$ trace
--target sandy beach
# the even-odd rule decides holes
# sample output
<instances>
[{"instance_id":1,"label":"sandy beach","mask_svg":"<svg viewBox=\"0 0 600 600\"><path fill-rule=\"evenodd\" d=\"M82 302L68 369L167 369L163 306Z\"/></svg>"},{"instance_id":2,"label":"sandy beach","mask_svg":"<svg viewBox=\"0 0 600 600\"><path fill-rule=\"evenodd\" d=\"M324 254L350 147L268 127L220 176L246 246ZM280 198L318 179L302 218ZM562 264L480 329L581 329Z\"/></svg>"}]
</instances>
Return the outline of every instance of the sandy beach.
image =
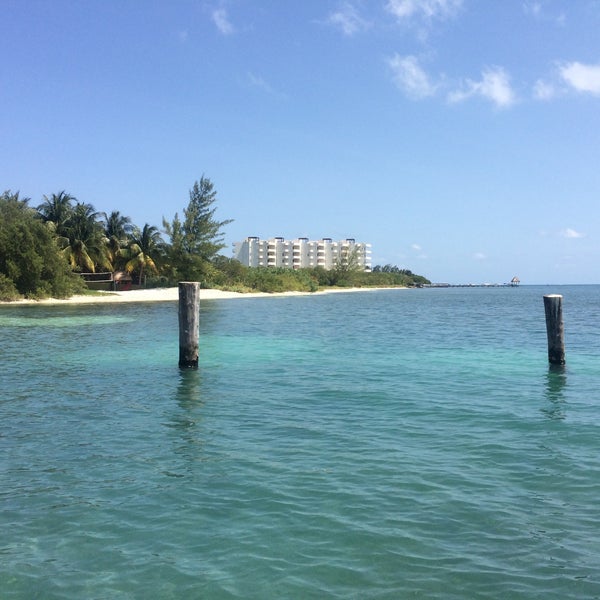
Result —
<instances>
[{"instance_id":1,"label":"sandy beach","mask_svg":"<svg viewBox=\"0 0 600 600\"><path fill-rule=\"evenodd\" d=\"M36 305L69 304L92 304L142 302L178 301L178 287L170 288L160 288L111 292L107 292L100 295L76 295L67 299L21 300L13 302L0 302L5 305ZM341 288L337 289L329 289L316 292L248 293L231 292L214 289L200 289L200 300L247 298L293 296L337 293L366 292L383 288Z\"/></svg>"}]
</instances>

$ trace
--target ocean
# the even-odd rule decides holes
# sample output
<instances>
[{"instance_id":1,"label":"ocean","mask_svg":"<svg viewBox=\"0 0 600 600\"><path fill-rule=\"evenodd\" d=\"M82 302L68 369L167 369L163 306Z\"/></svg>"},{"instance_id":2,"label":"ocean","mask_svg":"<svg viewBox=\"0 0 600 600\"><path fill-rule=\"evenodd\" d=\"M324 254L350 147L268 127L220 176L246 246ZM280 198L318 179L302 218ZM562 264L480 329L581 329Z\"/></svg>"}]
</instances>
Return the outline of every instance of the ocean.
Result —
<instances>
[{"instance_id":1,"label":"ocean","mask_svg":"<svg viewBox=\"0 0 600 600\"><path fill-rule=\"evenodd\" d=\"M0 598L5 599L405 599L600 599L600 286L523 286L519 287L388 290L323 295L202 301L199 370L178 369L177 303L0 307ZM543 294L562 293L567 363L564 368L548 366Z\"/></svg>"}]
</instances>

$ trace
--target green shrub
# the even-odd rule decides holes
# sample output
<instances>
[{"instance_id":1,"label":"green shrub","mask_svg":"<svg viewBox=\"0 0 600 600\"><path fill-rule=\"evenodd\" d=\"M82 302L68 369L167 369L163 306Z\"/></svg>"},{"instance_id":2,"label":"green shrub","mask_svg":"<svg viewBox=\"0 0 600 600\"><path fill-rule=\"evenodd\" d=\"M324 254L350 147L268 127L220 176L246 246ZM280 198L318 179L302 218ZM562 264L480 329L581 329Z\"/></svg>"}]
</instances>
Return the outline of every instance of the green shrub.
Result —
<instances>
[{"instance_id":1,"label":"green shrub","mask_svg":"<svg viewBox=\"0 0 600 600\"><path fill-rule=\"evenodd\" d=\"M60 298L69 296L85 287L79 276L73 274L66 260L60 253L54 233L36 216L36 212L27 205L28 201L19 199L18 194L5 193L0 196L0 274L11 283L18 294L30 298L42 298L50 296ZM9 296L11 287L5 281L3 287Z\"/></svg>"},{"instance_id":2,"label":"green shrub","mask_svg":"<svg viewBox=\"0 0 600 600\"><path fill-rule=\"evenodd\" d=\"M13 282L8 277L1 273L0 274L0 301L6 302L7 301L16 301L22 297L18 292Z\"/></svg>"}]
</instances>

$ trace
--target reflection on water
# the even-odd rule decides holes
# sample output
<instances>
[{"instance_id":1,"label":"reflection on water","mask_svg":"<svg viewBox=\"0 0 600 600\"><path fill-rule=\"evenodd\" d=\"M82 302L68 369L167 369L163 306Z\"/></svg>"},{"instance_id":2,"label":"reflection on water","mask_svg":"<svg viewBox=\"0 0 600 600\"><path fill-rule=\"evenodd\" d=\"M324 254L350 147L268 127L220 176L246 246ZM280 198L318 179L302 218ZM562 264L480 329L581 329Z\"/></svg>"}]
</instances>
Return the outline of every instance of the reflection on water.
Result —
<instances>
[{"instance_id":1,"label":"reflection on water","mask_svg":"<svg viewBox=\"0 0 600 600\"><path fill-rule=\"evenodd\" d=\"M179 372L179 380L177 388L176 397L177 402L182 409L190 409L197 406L201 403L200 392L200 384L201 382L200 371L195 369L181 369Z\"/></svg>"},{"instance_id":2,"label":"reflection on water","mask_svg":"<svg viewBox=\"0 0 600 600\"><path fill-rule=\"evenodd\" d=\"M179 380L175 396L176 404L168 426L184 431L196 427L196 421L199 415L198 409L202 403L200 397L200 372L193 369L183 369L179 371Z\"/></svg>"},{"instance_id":3,"label":"reflection on water","mask_svg":"<svg viewBox=\"0 0 600 600\"><path fill-rule=\"evenodd\" d=\"M541 411L552 420L562 420L566 416L564 410L565 405L564 390L567 379L565 365L549 365L548 371L546 377L546 397L549 402L548 406Z\"/></svg>"},{"instance_id":4,"label":"reflection on water","mask_svg":"<svg viewBox=\"0 0 600 600\"><path fill-rule=\"evenodd\" d=\"M179 373L179 379L175 396L175 400L169 413L169 418L165 425L173 431L170 436L172 444L171 450L174 461L171 471L178 475L170 475L181 477L192 474L194 462L202 455L206 432L202 425L203 417L203 403L200 398L200 388L201 380L200 371L193 369L181 369Z\"/></svg>"}]
</instances>

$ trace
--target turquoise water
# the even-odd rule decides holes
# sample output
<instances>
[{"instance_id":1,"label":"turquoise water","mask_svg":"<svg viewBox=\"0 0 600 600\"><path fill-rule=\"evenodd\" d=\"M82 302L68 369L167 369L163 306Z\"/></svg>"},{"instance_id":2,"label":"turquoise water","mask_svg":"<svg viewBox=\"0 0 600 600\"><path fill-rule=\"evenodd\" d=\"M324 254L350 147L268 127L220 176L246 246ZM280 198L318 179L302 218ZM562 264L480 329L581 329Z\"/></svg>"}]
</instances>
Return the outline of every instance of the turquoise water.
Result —
<instances>
[{"instance_id":1,"label":"turquoise water","mask_svg":"<svg viewBox=\"0 0 600 600\"><path fill-rule=\"evenodd\" d=\"M204 301L201 310L201 368L197 371L178 370L177 303L49 307L0 306L0 597L25 599L252 598L600 599L600 286L526 287L520 288L392 290L318 296ZM567 368L552 370L547 364L543 293L563 293L567 354Z\"/></svg>"}]
</instances>

